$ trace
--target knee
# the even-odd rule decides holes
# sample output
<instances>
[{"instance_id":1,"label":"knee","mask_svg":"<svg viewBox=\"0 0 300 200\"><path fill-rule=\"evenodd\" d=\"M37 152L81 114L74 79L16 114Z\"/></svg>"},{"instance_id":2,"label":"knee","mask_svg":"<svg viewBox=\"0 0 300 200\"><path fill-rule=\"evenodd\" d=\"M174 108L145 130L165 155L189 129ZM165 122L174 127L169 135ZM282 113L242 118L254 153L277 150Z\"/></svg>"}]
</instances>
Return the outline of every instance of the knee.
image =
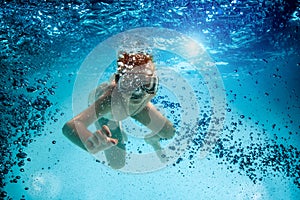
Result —
<instances>
[{"instance_id":1,"label":"knee","mask_svg":"<svg viewBox=\"0 0 300 200\"><path fill-rule=\"evenodd\" d=\"M109 162L109 166L113 169L117 169L116 170L123 168L125 165L125 159L124 161L122 160L118 160L120 161L115 162L117 161L113 162L114 161Z\"/></svg>"},{"instance_id":2,"label":"knee","mask_svg":"<svg viewBox=\"0 0 300 200\"><path fill-rule=\"evenodd\" d=\"M115 146L108 149L104 151L104 152L109 166L114 169L120 169L124 167L126 163L126 158L125 160L126 154L126 153L125 149L121 148L117 146Z\"/></svg>"}]
</instances>

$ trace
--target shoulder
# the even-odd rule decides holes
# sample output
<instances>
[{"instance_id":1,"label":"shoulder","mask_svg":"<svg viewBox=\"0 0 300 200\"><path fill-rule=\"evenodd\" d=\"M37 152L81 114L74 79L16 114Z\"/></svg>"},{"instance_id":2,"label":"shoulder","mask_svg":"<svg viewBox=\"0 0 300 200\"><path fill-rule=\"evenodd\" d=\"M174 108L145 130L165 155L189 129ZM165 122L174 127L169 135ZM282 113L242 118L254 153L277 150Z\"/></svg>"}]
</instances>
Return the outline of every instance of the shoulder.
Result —
<instances>
[{"instance_id":1,"label":"shoulder","mask_svg":"<svg viewBox=\"0 0 300 200\"><path fill-rule=\"evenodd\" d=\"M114 86L116 85L112 82L108 83L104 83L100 84L97 88L91 91L89 95L88 100L89 105L91 105L93 103L102 96L104 95L107 96L111 95L112 92L116 86Z\"/></svg>"}]
</instances>

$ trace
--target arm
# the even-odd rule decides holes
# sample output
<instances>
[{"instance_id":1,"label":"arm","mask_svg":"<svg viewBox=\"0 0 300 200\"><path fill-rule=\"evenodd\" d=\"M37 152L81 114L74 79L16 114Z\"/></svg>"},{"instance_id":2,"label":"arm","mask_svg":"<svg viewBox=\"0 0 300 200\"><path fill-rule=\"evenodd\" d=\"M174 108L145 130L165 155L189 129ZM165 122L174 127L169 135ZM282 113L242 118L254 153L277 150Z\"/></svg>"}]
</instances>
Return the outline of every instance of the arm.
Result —
<instances>
[{"instance_id":1,"label":"arm","mask_svg":"<svg viewBox=\"0 0 300 200\"><path fill-rule=\"evenodd\" d=\"M69 139L75 144L85 150L87 150L93 153L106 149L112 146L117 144L117 139L110 138L111 134L108 128L104 126L102 131L98 130L94 135L86 128L90 125L97 120L101 116L109 111L111 103L110 99L110 95L111 91L106 93L99 98L90 106L85 110L76 116L65 124L62 130L64 135Z\"/></svg>"},{"instance_id":2,"label":"arm","mask_svg":"<svg viewBox=\"0 0 300 200\"><path fill-rule=\"evenodd\" d=\"M141 112L131 117L137 120L141 123L149 128L155 134L150 134L151 136L145 138L146 142L150 144L156 149L155 146L158 147L159 143L158 143L160 139L171 139L175 134L175 130L172 123L159 112L152 103L148 102L144 109Z\"/></svg>"},{"instance_id":3,"label":"arm","mask_svg":"<svg viewBox=\"0 0 300 200\"><path fill-rule=\"evenodd\" d=\"M146 126L151 130L152 130L152 133L145 136L145 142L151 145L154 149L158 157L161 161L162 163L166 163L169 159L165 152L162 148L160 144L160 139L171 139L175 134L175 130L171 122L166 118L156 109L154 105L149 102L141 112L136 115L132 117L140 122Z\"/></svg>"}]
</instances>

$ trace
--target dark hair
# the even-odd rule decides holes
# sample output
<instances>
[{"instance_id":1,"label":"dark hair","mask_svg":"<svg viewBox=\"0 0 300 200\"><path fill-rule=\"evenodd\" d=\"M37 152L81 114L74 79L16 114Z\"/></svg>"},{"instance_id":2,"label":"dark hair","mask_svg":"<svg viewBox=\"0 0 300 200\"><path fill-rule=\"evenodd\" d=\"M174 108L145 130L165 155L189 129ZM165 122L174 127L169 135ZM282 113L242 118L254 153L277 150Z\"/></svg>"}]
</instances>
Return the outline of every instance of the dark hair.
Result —
<instances>
[{"instance_id":1,"label":"dark hair","mask_svg":"<svg viewBox=\"0 0 300 200\"><path fill-rule=\"evenodd\" d=\"M115 81L118 82L119 78L128 71L132 70L134 67L139 66L146 64L150 61L153 61L153 57L150 55L146 53L141 52L135 53L129 53L123 52L125 53L119 53L118 59L117 62L118 67L117 72L115 75Z\"/></svg>"}]
</instances>

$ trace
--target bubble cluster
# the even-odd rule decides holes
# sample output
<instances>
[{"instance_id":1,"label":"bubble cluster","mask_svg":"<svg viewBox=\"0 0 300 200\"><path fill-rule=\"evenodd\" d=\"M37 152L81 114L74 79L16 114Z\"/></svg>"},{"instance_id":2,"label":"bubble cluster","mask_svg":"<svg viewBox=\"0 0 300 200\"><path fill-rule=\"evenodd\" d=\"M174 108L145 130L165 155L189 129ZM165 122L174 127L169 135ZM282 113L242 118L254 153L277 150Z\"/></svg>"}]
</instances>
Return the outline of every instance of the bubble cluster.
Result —
<instances>
[{"instance_id":1,"label":"bubble cluster","mask_svg":"<svg viewBox=\"0 0 300 200\"><path fill-rule=\"evenodd\" d=\"M245 174L255 183L258 181L262 181L264 177L277 176L282 176L291 177L295 185L300 188L299 179L300 181L299 166L299 158L300 152L295 147L291 146L286 147L282 144L278 144L276 141L272 141L271 144L267 143L260 144L253 142L248 146L244 147L242 144L235 141L236 144L228 147L224 147L226 144L223 139L218 142L218 146L215 150L216 157L222 160L218 163L227 165L228 170L234 171L232 164L237 165L241 171L238 173Z\"/></svg>"},{"instance_id":2,"label":"bubble cluster","mask_svg":"<svg viewBox=\"0 0 300 200\"><path fill-rule=\"evenodd\" d=\"M300 151L295 147L291 145L286 145L278 143L276 140L262 139L261 135L265 135L265 132L250 133L251 144L245 144L242 139L235 138L234 134L241 131L240 130L243 126L242 122L239 120L232 119L230 128L227 126L222 133L222 136L216 141L216 145L212 153L217 159L220 166L226 167L228 171L233 172L238 171L239 174L248 176L254 183L264 180L264 178L276 176L283 177L288 177L292 179L294 184L300 189L300 172L299 174L300 166ZM206 130L210 122L210 117L205 113L198 122L198 126L190 130L195 134L188 147L187 152L184 156L178 158L173 166L180 164L184 159L188 159L190 162L189 168L195 168L194 164L195 160L199 158L198 154L206 141L205 137L207 136Z\"/></svg>"},{"instance_id":3,"label":"bubble cluster","mask_svg":"<svg viewBox=\"0 0 300 200\"><path fill-rule=\"evenodd\" d=\"M19 63L13 63L16 65L1 73L1 82L0 97L1 101L0 105L1 115L1 130L0 139L1 163L0 167L1 175L0 188L4 188L8 182L12 183L18 183L22 179L22 175L14 175L16 174L23 173L26 162L31 162L30 153L26 151L26 147L31 143L35 141L36 137L47 134L43 132L46 124L57 121L57 115L60 111L56 110L55 114L48 109L53 107L51 96L55 94L56 84L51 79L50 73L34 76L30 73L32 69L23 64L26 62L21 62ZM3 191L0 197L7 197L7 192ZM15 167L19 168L19 172L11 170Z\"/></svg>"},{"instance_id":4,"label":"bubble cluster","mask_svg":"<svg viewBox=\"0 0 300 200\"><path fill-rule=\"evenodd\" d=\"M217 139L212 155L218 160L218 164L233 173L237 173L248 176L254 183L262 181L271 177L280 177L292 180L296 187L300 188L299 179L300 181L300 175L299 171L300 167L300 151L293 142L299 135L299 122L295 118L295 114L297 117L297 107L295 107L299 99L298 95L295 92L297 88L290 87L291 84L283 74L282 70L278 67L269 71L265 69L263 77L260 73L250 72L243 76L249 76L245 82L245 77L239 77L235 79L237 89L230 88L227 92L228 104L226 110L227 114L225 127L220 138ZM194 168L194 162L198 157L198 153L206 142L207 129L211 120L209 111L203 110L202 115L198 121L198 126L191 130L194 132L195 136L192 140L188 148L188 153L179 159L174 165L180 164L182 160L186 159L190 160L190 168ZM287 96L283 105L287 113L282 112L278 114L274 103L279 102L280 95L273 88L269 88L261 84L261 88L257 92L257 94L253 92L248 95L242 95L240 91L247 91L244 85L252 84L257 85L259 79L263 79L269 83L277 87L284 88L292 94ZM261 111L257 101L264 107L264 116L272 116L272 119L268 118L263 118L259 121L254 119L259 116L253 110L247 114L241 114L232 108L243 102L250 107L258 107L257 109ZM238 70L234 70L234 74L238 73L241 74ZM291 111L291 107L294 107L294 112ZM276 58L277 62L281 58ZM279 119L281 123L277 123Z\"/></svg>"}]
</instances>

